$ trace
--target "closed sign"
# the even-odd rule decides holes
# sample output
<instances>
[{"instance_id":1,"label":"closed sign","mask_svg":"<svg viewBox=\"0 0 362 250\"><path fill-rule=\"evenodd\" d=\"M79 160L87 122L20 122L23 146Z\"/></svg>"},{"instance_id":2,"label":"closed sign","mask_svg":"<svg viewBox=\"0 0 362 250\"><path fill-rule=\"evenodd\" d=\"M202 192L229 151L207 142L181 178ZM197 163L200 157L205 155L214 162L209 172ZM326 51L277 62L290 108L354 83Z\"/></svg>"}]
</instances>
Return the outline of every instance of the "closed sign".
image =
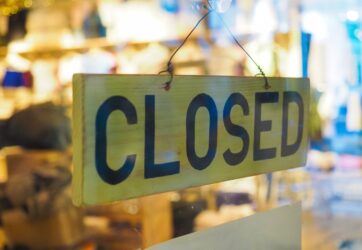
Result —
<instances>
[{"instance_id":1,"label":"closed sign","mask_svg":"<svg viewBox=\"0 0 362 250\"><path fill-rule=\"evenodd\" d=\"M309 83L307 79L269 78L271 89L265 90L263 78L253 78L202 76L175 76L170 91L165 91L162 87L166 77L151 75L80 75L75 75L73 86L74 91L73 118L74 165L73 196L75 204L99 204L167 191L207 184L301 166L305 164L308 144L307 133L309 102Z\"/></svg>"}]
</instances>

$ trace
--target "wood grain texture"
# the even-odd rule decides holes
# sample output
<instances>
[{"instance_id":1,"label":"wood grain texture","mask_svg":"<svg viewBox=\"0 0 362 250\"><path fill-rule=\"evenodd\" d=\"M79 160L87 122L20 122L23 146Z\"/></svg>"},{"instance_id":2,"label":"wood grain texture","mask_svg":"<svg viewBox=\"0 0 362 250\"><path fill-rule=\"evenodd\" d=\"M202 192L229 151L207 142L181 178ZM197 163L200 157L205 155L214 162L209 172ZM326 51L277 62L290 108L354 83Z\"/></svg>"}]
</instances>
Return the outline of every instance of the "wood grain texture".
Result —
<instances>
[{"instance_id":1,"label":"wood grain texture","mask_svg":"<svg viewBox=\"0 0 362 250\"><path fill-rule=\"evenodd\" d=\"M305 79L287 78L270 78L271 89L265 90L263 78L249 78L214 76L175 76L170 92L165 91L162 87L168 76L142 75L75 75L73 84L74 92L74 169L73 194L75 204L98 204L137 197L145 195L207 184L280 170L303 166L305 164L308 142L307 135L309 103L309 81ZM216 154L211 164L203 170L197 170L190 165L186 152L186 115L190 102L201 93L208 95L214 100L218 111L217 145ZM95 166L95 120L99 107L111 96L124 96L137 108L137 124L128 125L124 114L119 111L112 112L107 121L107 164L116 171L123 164L127 155L137 154L135 166L129 177L117 185L106 184L99 176ZM302 142L296 153L286 157L281 157L282 111L284 91L295 91L301 95L304 103L304 122ZM174 175L145 179L144 165L145 145L145 95L155 95L155 163L180 161L180 172ZM226 164L223 155L227 149L237 153L244 145L240 138L230 135L225 128L223 120L223 110L227 99L233 93L241 93L247 100L250 112L245 116L240 106L233 107L231 114L232 122L246 128L250 138L248 153L240 164L233 166ZM263 104L261 119L272 121L271 131L261 132L261 148L276 148L276 157L272 159L255 161L253 157L255 95L256 93L275 92L280 96L278 102ZM198 156L204 156L208 150L209 140L209 114L205 108L200 108L196 113L195 138L195 150ZM298 123L298 105L290 104L288 124L289 128L288 133L289 143L295 142Z\"/></svg>"}]
</instances>

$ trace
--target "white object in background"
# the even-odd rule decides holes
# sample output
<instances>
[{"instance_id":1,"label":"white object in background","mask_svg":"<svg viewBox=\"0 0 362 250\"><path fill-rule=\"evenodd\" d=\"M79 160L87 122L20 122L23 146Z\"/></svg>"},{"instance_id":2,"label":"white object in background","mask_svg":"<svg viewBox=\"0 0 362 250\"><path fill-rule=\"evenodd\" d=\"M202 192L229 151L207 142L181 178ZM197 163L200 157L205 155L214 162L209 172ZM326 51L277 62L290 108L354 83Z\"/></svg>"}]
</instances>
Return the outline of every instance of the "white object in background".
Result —
<instances>
[{"instance_id":1,"label":"white object in background","mask_svg":"<svg viewBox=\"0 0 362 250\"><path fill-rule=\"evenodd\" d=\"M112 70L116 65L116 60L114 56L110 53L106 51L99 49L92 49L81 57L81 72L78 73L82 73L101 74L108 74L112 72Z\"/></svg>"},{"instance_id":2,"label":"white object in background","mask_svg":"<svg viewBox=\"0 0 362 250\"><path fill-rule=\"evenodd\" d=\"M302 13L301 18L301 27L303 31L312 34L313 40L313 41L317 43L321 43L325 41L328 36L328 27L326 17L326 15L316 11L307 11Z\"/></svg>"},{"instance_id":3,"label":"white object in background","mask_svg":"<svg viewBox=\"0 0 362 250\"><path fill-rule=\"evenodd\" d=\"M141 50L137 50L130 48L125 49L117 55L117 59L119 67L119 73L128 74L156 74L160 71L164 69L169 58L169 52L168 48L158 43L151 43L145 48ZM183 54L183 50L179 52Z\"/></svg>"},{"instance_id":4,"label":"white object in background","mask_svg":"<svg viewBox=\"0 0 362 250\"><path fill-rule=\"evenodd\" d=\"M34 80L34 85L33 87L35 95L34 99L38 102L46 101L50 99L55 92L58 85L58 81L56 76L57 68L57 60L38 60L33 63L31 72L32 72Z\"/></svg>"},{"instance_id":5,"label":"white object in background","mask_svg":"<svg viewBox=\"0 0 362 250\"><path fill-rule=\"evenodd\" d=\"M82 55L80 54L70 54L72 55L67 55L61 58L59 62L59 66L58 75L60 83L64 85L72 82L72 78L74 73L80 73L82 70Z\"/></svg>"},{"instance_id":6,"label":"white object in background","mask_svg":"<svg viewBox=\"0 0 362 250\"><path fill-rule=\"evenodd\" d=\"M268 250L295 249L301 249L301 203L295 205L287 206L266 212L256 214L247 218L221 225L217 227L184 236L147 249L149 250L185 250L222 250L226 249L231 250L249 249Z\"/></svg>"},{"instance_id":7,"label":"white object in background","mask_svg":"<svg viewBox=\"0 0 362 250\"><path fill-rule=\"evenodd\" d=\"M255 6L253 15L252 20L252 29L251 29L253 32L262 36L265 35L267 36L268 34L273 32L277 30L277 20L275 10L270 0L259 0L256 4Z\"/></svg>"},{"instance_id":8,"label":"white object in background","mask_svg":"<svg viewBox=\"0 0 362 250\"><path fill-rule=\"evenodd\" d=\"M144 42L174 39L178 37L178 28L173 15L167 13L155 5L154 1L126 1L128 2L119 3L105 2L100 5L100 15L102 20L107 28L107 38L114 42L130 41L133 42Z\"/></svg>"},{"instance_id":9,"label":"white object in background","mask_svg":"<svg viewBox=\"0 0 362 250\"><path fill-rule=\"evenodd\" d=\"M209 0L209 2L212 8L216 10L216 11L220 13L224 13L228 11L230 8L232 1L233 0Z\"/></svg>"},{"instance_id":10,"label":"white object in background","mask_svg":"<svg viewBox=\"0 0 362 250\"><path fill-rule=\"evenodd\" d=\"M64 85L72 82L73 74L78 73L106 74L112 73L114 68L116 67L116 60L112 53L99 49L93 49L88 52L84 54L78 54L76 53L64 56L60 59L59 64L58 76L60 83Z\"/></svg>"},{"instance_id":11,"label":"white object in background","mask_svg":"<svg viewBox=\"0 0 362 250\"><path fill-rule=\"evenodd\" d=\"M271 36L269 41L263 39L267 39L267 35L265 33L262 40L257 40L247 44L244 47L263 70L266 75L274 75L274 73L276 69L274 62L273 48ZM251 75L255 75L260 73L259 69L257 68L255 64L251 59L247 57L247 59L246 66Z\"/></svg>"},{"instance_id":12,"label":"white object in background","mask_svg":"<svg viewBox=\"0 0 362 250\"><path fill-rule=\"evenodd\" d=\"M6 64L14 70L19 71L27 71L30 69L31 65L30 61L22 57L17 53L27 51L30 49L30 45L24 41L20 40L18 40L10 43L9 42L8 48L8 52L6 58Z\"/></svg>"},{"instance_id":13,"label":"white object in background","mask_svg":"<svg viewBox=\"0 0 362 250\"><path fill-rule=\"evenodd\" d=\"M347 106L347 118L346 116L347 130L353 132L354 131L358 132L358 131L362 130L362 115L361 98L360 93L357 91L352 91L348 99Z\"/></svg>"},{"instance_id":14,"label":"white object in background","mask_svg":"<svg viewBox=\"0 0 362 250\"><path fill-rule=\"evenodd\" d=\"M358 11L354 10L349 10L346 15L348 20L354 22L358 21L360 17Z\"/></svg>"}]
</instances>

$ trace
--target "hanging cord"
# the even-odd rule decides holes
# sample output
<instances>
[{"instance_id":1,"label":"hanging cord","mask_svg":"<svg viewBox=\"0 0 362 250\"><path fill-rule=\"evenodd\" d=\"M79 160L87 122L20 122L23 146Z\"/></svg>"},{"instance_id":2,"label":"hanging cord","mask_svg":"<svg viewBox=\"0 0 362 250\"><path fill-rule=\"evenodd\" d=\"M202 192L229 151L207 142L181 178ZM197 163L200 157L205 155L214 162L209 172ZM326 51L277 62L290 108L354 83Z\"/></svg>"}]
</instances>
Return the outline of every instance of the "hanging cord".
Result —
<instances>
[{"instance_id":1,"label":"hanging cord","mask_svg":"<svg viewBox=\"0 0 362 250\"><path fill-rule=\"evenodd\" d=\"M208 11L196 24L183 41L172 54L167 64L167 69L160 72L159 73L159 74L168 73L170 77L168 81L165 84L164 88L166 91L170 90L172 81L173 81L174 75L174 67L172 63L172 60L177 53L184 45L192 34L204 19L209 16L212 12L216 12L216 13L218 17L221 21L223 25L226 29L234 41L244 52L251 60L255 65L258 69L260 73L259 73L255 76L260 76L264 77L265 81L265 86L264 84L265 89L267 89L271 88L271 87L267 78L263 70L262 69L256 62L252 57L240 43L234 35L220 14L215 11L215 9L210 2L210 0L207 0L208 6L204 6Z\"/></svg>"},{"instance_id":2,"label":"hanging cord","mask_svg":"<svg viewBox=\"0 0 362 250\"><path fill-rule=\"evenodd\" d=\"M168 73L170 77L168 81L165 84L164 89L168 91L169 89L170 91L171 84L173 80L174 74L174 67L172 63L172 61L174 57L177 53L184 45L192 34L204 19L215 10L209 9L207 13L200 19L189 33L183 41L172 54L167 64L167 69L160 72L159 73L159 74Z\"/></svg>"}]
</instances>

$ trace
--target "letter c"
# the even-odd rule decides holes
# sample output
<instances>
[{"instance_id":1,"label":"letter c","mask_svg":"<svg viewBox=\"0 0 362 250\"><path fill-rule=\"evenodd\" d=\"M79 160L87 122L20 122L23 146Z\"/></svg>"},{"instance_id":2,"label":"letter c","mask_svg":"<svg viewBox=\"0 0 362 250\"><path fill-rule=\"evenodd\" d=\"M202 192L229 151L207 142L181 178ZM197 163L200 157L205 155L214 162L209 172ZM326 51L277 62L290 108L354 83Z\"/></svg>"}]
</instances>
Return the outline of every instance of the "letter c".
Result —
<instances>
[{"instance_id":1,"label":"letter c","mask_svg":"<svg viewBox=\"0 0 362 250\"><path fill-rule=\"evenodd\" d=\"M108 119L112 112L118 110L123 112L126 117L128 124L137 124L137 114L136 110L134 106L129 100L124 97L120 96L112 96L105 101L99 108L96 117L95 138L96 136L95 147L95 158L96 168L99 175L105 182L112 185L116 185L128 178L134 167L136 159L136 155L128 155L124 164L118 170L114 170L110 168L107 162L107 123Z\"/></svg>"}]
</instances>

